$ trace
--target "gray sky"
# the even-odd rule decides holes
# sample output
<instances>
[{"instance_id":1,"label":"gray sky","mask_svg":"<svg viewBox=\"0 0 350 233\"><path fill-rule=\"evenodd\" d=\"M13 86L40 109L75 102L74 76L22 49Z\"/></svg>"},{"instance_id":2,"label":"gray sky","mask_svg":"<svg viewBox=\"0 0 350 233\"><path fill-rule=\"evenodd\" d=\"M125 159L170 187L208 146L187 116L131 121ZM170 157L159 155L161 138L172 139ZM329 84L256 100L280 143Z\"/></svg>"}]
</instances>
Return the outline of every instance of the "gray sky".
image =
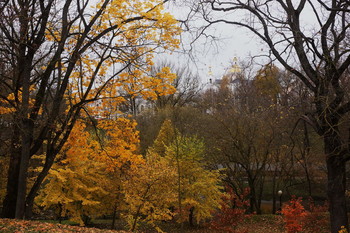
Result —
<instances>
[{"instance_id":1,"label":"gray sky","mask_svg":"<svg viewBox=\"0 0 350 233\"><path fill-rule=\"evenodd\" d=\"M256 35L246 29L240 28L239 27L222 23L220 24L215 24L206 30L206 35L214 35L218 40L212 40L212 38L206 38L203 36L195 42L192 52L195 62L188 61L186 56L175 54L171 56L171 60L178 61L183 64L189 65L193 72L198 72L203 83L207 82L209 78L208 72L210 66L212 71L212 78L221 78L226 71L231 66L233 57L237 57L239 61L249 62L252 56L260 56L253 61L258 65L265 65L269 60L259 55L267 55L269 51L267 45L260 40ZM306 6L301 16L305 24L305 30L314 33L316 20L309 6ZM176 18L185 19L189 9L186 4L178 5L173 4L169 6L169 10ZM236 18L244 18L244 15L234 14L228 12L217 16L226 19L233 17ZM202 26L205 22L198 16L191 25L193 26L192 30L195 31L197 27ZM194 39L185 32L182 39L184 40L185 49L189 49L189 43ZM275 10L278 16L280 11L276 8ZM188 4L191 5L195 1L189 1ZM259 68L260 66L255 67Z\"/></svg>"},{"instance_id":2,"label":"gray sky","mask_svg":"<svg viewBox=\"0 0 350 233\"><path fill-rule=\"evenodd\" d=\"M267 52L267 48L265 44L259 42L255 36L244 29L225 24L217 24L207 29L206 34L217 37L214 39L203 36L194 43L193 44L193 49L191 53L192 60L189 59L188 52L184 55L176 53L170 56L166 55L166 58L185 65L189 65L193 72L198 72L203 83L207 82L209 79L209 67L211 67L212 74L212 78L221 78L225 73L227 69L231 66L233 58L237 57L239 61L246 61L250 60L251 56ZM188 6L178 6L170 5L168 10L177 18L183 19L186 15L188 11ZM188 35L190 34L184 31L182 39L186 50L190 50L190 44L193 39L193 35ZM192 22L193 27L200 26L204 23L202 19L197 18L196 22ZM161 56L157 58L160 60L165 59ZM197 29L193 28L193 32Z\"/></svg>"}]
</instances>

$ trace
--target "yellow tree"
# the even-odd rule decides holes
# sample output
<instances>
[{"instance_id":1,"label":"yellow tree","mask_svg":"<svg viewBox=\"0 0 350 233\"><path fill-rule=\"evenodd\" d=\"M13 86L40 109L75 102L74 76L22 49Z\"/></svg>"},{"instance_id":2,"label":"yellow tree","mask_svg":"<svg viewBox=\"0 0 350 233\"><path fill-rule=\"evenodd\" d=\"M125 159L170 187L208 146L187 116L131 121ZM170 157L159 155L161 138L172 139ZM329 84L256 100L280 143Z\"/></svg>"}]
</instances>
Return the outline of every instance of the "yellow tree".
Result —
<instances>
[{"instance_id":1,"label":"yellow tree","mask_svg":"<svg viewBox=\"0 0 350 233\"><path fill-rule=\"evenodd\" d=\"M177 22L163 7L167 1L155 0L148 1L132 0L102 0L98 2L75 0L59 2L51 0L47 1L6 1L0 5L0 28L1 64L8 72L2 72L0 86L0 98L4 105L13 108L12 112L2 112L10 115L12 140L19 142L13 145L8 172L7 193L4 201L3 216L23 218L26 213L30 218L34 198L55 160L56 156L62 149L83 109L93 115L93 102L113 98L117 104L123 100L118 98L125 91L134 95L140 93L145 97L152 97L153 90L166 90L167 85L174 77L166 70L155 77L147 75L152 63L153 53L176 48L179 42L177 38L180 32ZM42 169L27 195L27 175L30 158L42 148L45 148L45 161ZM10 94L15 98L7 98Z\"/></svg>"},{"instance_id":2,"label":"yellow tree","mask_svg":"<svg viewBox=\"0 0 350 233\"><path fill-rule=\"evenodd\" d=\"M254 80L254 85L256 88L259 94L263 95L261 96L269 97L273 103L276 103L278 95L281 91L281 86L279 82L279 77L280 73L279 68L272 64L268 64L258 71L256 76Z\"/></svg>"},{"instance_id":3,"label":"yellow tree","mask_svg":"<svg viewBox=\"0 0 350 233\"><path fill-rule=\"evenodd\" d=\"M207 218L211 217L212 211L220 206L221 186L220 174L218 170L210 170L205 161L204 157L205 146L202 140L196 137L186 136L182 136L180 132L175 128L170 120L165 120L153 145L149 151L158 153L166 159L176 172L176 184L173 189L177 196L177 201L173 203L177 208L177 217L180 222L185 222L187 215L191 226L195 220L198 222Z\"/></svg>"},{"instance_id":4,"label":"yellow tree","mask_svg":"<svg viewBox=\"0 0 350 233\"><path fill-rule=\"evenodd\" d=\"M124 217L127 221L131 230L134 231L140 222L146 222L152 225L159 231L162 230L157 226L157 222L164 220L169 220L173 217L173 213L171 212L171 208L176 200L177 196L173 189L176 187L176 169L163 157L154 152L150 151L147 155L144 163L139 165L132 170L128 178L123 183L123 188L125 197L126 207Z\"/></svg>"},{"instance_id":5,"label":"yellow tree","mask_svg":"<svg viewBox=\"0 0 350 233\"><path fill-rule=\"evenodd\" d=\"M92 133L91 128L89 131L83 122L79 121L75 126L57 161L53 166L48 175L44 187L41 191L37 200L39 204L47 208L57 208L59 216L68 216L73 220L83 225L85 216L91 217L98 216L105 213L111 213L113 205L110 203L115 203L120 191L121 173L143 162L143 158L135 153L138 142L137 132L135 130L135 122L121 118L117 120L105 120L100 123L97 133Z\"/></svg>"},{"instance_id":6,"label":"yellow tree","mask_svg":"<svg viewBox=\"0 0 350 233\"><path fill-rule=\"evenodd\" d=\"M177 133L171 121L169 120L165 120L162 125L160 129L157 137L154 142L152 147L149 149L151 150L158 154L162 156L164 156L166 151L167 146L169 146L174 140L176 136L176 132Z\"/></svg>"},{"instance_id":7,"label":"yellow tree","mask_svg":"<svg viewBox=\"0 0 350 233\"><path fill-rule=\"evenodd\" d=\"M178 197L177 205L178 209L178 220L181 222L185 221L188 215L189 225L193 225L195 219L198 224L201 221L211 217L214 210L220 207L221 185L220 174L218 170L210 170L204 160L204 149L205 149L203 141L195 137L177 135L177 136L170 146L168 147L165 155L170 164L176 168L177 176L177 185L175 189Z\"/></svg>"}]
</instances>

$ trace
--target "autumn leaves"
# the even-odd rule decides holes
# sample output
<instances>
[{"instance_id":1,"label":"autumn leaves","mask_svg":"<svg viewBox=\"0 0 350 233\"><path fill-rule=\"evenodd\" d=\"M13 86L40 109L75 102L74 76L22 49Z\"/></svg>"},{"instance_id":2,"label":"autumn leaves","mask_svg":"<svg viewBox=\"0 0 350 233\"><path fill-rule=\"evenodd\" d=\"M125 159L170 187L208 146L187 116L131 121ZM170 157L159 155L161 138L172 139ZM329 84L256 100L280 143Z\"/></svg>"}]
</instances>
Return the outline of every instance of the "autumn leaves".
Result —
<instances>
[{"instance_id":1,"label":"autumn leaves","mask_svg":"<svg viewBox=\"0 0 350 233\"><path fill-rule=\"evenodd\" d=\"M171 51L178 47L181 30L176 19L163 8L164 1L157 0L145 1L104 1L96 2L67 0L61 2L49 1L18 1L6 2L1 8L0 17L5 20L0 21L0 114L1 122L5 122L2 151L7 156L1 163L9 171L6 175L8 186L0 188L6 192L3 211L3 217L24 219L31 217L35 199L41 187L52 185L51 190L61 190L62 196L53 195L52 201L69 205L73 199L84 197L80 206L93 206L99 202L92 198L89 202L86 198L102 195L105 186L112 187L112 185L102 183L101 172L124 168L129 161L141 160L140 156L134 155L137 138L133 122L127 119L127 114L120 111L120 107L125 101L127 96L149 99L175 92L171 84L176 77L167 67L155 75L150 73L155 52ZM77 181L72 190L66 190L73 185L73 178ZM75 207L66 207L72 211L79 205L74 203ZM50 200L43 198L49 206ZM33 159L38 155L43 158ZM91 186L99 188L92 190Z\"/></svg>"},{"instance_id":2,"label":"autumn leaves","mask_svg":"<svg viewBox=\"0 0 350 233\"><path fill-rule=\"evenodd\" d=\"M183 136L173 127L170 121L165 121L155 142L144 157L137 154L138 139L134 121L122 119L102 123L97 130L81 122L76 125L64 149L53 166L37 199L38 203L43 207L56 210L56 214L61 217L67 216L84 226L84 216L96 217L116 211L126 220L131 230L135 230L142 221L157 228L160 221L174 219L180 222L189 221L189 215L193 216L192 221L200 221L209 218L215 209L219 208L221 195L220 176L218 171L206 169L203 159L204 151L204 144L198 138Z\"/></svg>"}]
</instances>

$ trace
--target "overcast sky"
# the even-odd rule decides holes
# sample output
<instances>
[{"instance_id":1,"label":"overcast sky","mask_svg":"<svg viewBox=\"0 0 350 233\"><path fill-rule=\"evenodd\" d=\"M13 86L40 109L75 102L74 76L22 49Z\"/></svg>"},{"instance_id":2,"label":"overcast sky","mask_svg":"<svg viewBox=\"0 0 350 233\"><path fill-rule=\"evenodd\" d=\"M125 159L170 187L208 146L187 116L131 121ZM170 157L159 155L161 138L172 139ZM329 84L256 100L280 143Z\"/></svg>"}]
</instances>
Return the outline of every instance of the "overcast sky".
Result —
<instances>
[{"instance_id":1,"label":"overcast sky","mask_svg":"<svg viewBox=\"0 0 350 233\"><path fill-rule=\"evenodd\" d=\"M210 27L206 32L207 34L216 36L219 40L215 41L202 37L194 43L194 49L192 54L194 57L195 63L188 61L186 56L181 56L174 54L171 59L175 61L190 66L193 72L198 72L201 77L202 82L207 82L210 78L208 74L210 66L212 71L212 78L221 78L229 68L232 63L233 58L237 57L239 61L249 62L252 56L265 55L269 52L267 45L251 32L246 29L240 28L235 26L221 23ZM311 10L307 5L301 16L305 24L304 26L306 30L312 32L315 27L315 19ZM188 6L184 5L169 5L168 7L170 12L178 19L184 19L188 11ZM185 48L189 49L189 43L193 40L185 32L183 38ZM259 57L260 58L253 60L260 65L266 64L269 61L265 58ZM230 12L220 17L241 17L238 15ZM193 25L198 26L204 23L199 16ZM193 4L194 1L189 1L189 4ZM276 12L279 14L280 10Z\"/></svg>"},{"instance_id":2,"label":"overcast sky","mask_svg":"<svg viewBox=\"0 0 350 233\"><path fill-rule=\"evenodd\" d=\"M203 36L193 44L193 48L190 61L188 54L183 55L176 53L170 56L170 59L177 63L184 65L189 66L193 72L198 72L203 83L207 82L209 79L209 67L211 67L212 75L212 79L221 78L230 67L232 63L233 58L237 57L239 61L246 61L250 60L251 56L267 52L267 48L266 45L258 41L256 36L250 33L245 29L240 28L224 24L218 24L207 29L206 32L209 35L214 35L218 39L206 38ZM185 7L173 6L173 5L169 7L169 11L177 18L183 19L189 10ZM193 39L186 31L182 37L186 51L191 47L189 45ZM197 25L204 23L199 18ZM162 55L157 59L162 60Z\"/></svg>"}]
</instances>

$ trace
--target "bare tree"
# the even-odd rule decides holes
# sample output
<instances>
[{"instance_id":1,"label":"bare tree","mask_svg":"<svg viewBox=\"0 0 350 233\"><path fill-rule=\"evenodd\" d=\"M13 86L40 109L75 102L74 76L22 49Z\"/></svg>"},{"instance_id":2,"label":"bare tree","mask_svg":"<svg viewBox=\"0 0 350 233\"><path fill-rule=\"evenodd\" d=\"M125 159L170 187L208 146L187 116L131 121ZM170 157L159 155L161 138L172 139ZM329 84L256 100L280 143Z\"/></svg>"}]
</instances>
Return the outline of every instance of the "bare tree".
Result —
<instances>
[{"instance_id":1,"label":"bare tree","mask_svg":"<svg viewBox=\"0 0 350 233\"><path fill-rule=\"evenodd\" d=\"M200 82L198 74L194 74L187 66L183 65L176 64L169 61L163 61L153 66L151 71L155 76L159 72L165 67L169 67L172 72L176 74L176 78L173 82L172 85L176 88L176 92L174 94L166 95L158 95L155 101L156 108L163 108L167 106L173 107L177 106L182 107L186 105L193 104L198 96L202 88Z\"/></svg>"},{"instance_id":2,"label":"bare tree","mask_svg":"<svg viewBox=\"0 0 350 233\"><path fill-rule=\"evenodd\" d=\"M350 109L350 103L346 97L347 86L344 81L347 77L347 70L350 64L350 52L348 48L350 31L349 22L350 1L344 0L302 0L298 1L286 0L267 1L253 0L222 1L216 0L198 0L196 13L200 13L207 23L204 29L219 23L246 28L264 42L268 47L272 56L276 59L289 71L298 77L310 91L313 96L314 108L303 115L302 119L313 127L317 133L323 137L325 158L328 172L328 197L330 206L331 232L338 232L342 226L348 227L348 222L345 192L346 188L345 171L346 163L350 158L348 140L344 140L340 134L341 122Z\"/></svg>"}]
</instances>

